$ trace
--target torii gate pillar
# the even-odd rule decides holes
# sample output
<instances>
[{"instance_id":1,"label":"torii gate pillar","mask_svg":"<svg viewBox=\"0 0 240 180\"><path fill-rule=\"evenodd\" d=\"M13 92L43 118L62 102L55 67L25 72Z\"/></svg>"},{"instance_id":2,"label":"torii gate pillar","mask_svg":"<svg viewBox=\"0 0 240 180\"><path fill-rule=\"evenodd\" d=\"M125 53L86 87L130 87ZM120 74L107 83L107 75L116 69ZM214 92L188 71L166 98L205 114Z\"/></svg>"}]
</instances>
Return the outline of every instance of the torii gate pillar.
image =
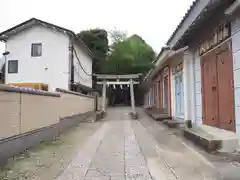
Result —
<instances>
[{"instance_id":1,"label":"torii gate pillar","mask_svg":"<svg viewBox=\"0 0 240 180\"><path fill-rule=\"evenodd\" d=\"M135 105L134 89L133 81L134 80L130 79L130 87L131 101L132 112L134 116L136 114Z\"/></svg>"},{"instance_id":2,"label":"torii gate pillar","mask_svg":"<svg viewBox=\"0 0 240 180\"><path fill-rule=\"evenodd\" d=\"M107 84L105 79L103 82L102 98L102 110L105 114L106 110L106 92Z\"/></svg>"}]
</instances>

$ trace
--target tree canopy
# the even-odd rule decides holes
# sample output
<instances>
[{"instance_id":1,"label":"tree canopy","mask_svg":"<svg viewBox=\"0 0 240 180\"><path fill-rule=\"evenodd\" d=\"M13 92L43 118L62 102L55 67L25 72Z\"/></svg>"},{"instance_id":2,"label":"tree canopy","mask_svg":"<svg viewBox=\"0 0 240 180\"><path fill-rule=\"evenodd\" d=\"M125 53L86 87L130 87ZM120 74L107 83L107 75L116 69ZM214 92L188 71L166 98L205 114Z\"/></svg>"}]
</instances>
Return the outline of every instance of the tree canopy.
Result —
<instances>
[{"instance_id":1,"label":"tree canopy","mask_svg":"<svg viewBox=\"0 0 240 180\"><path fill-rule=\"evenodd\" d=\"M91 30L83 31L78 34L78 36L89 48L92 52L94 57L93 62L93 73L118 74L123 74L144 73L148 71L152 66L152 62L155 57L155 53L152 48L152 47L147 44L141 37L137 35L133 35L127 38L127 33L122 31L114 30L108 32L103 29L93 29ZM109 34L109 40L107 39ZM109 45L109 41L111 44Z\"/></svg>"},{"instance_id":2,"label":"tree canopy","mask_svg":"<svg viewBox=\"0 0 240 180\"><path fill-rule=\"evenodd\" d=\"M114 41L114 42L111 46L111 50L109 53L105 62L106 65L104 70L108 73L113 74L127 74L140 73L144 73L149 70L152 66L152 61L153 61L155 57L155 53L153 50L140 36L136 35L133 35L129 37L124 39L120 38L120 40L118 41ZM117 35L119 38L119 33Z\"/></svg>"},{"instance_id":3,"label":"tree canopy","mask_svg":"<svg viewBox=\"0 0 240 180\"><path fill-rule=\"evenodd\" d=\"M91 51L93 55L93 72L98 73L102 72L101 71L101 66L102 62L106 59L109 48L108 45L108 34L106 30L102 29L89 29L91 30L82 31L78 34L77 35L87 46Z\"/></svg>"}]
</instances>

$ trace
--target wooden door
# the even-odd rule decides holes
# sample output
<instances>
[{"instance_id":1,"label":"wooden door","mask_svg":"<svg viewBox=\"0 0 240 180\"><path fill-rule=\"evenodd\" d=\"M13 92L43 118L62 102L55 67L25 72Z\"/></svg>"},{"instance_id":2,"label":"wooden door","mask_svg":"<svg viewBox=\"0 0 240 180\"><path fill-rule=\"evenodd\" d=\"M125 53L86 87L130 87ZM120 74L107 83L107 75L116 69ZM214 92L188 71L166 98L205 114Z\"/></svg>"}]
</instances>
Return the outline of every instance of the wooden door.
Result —
<instances>
[{"instance_id":1,"label":"wooden door","mask_svg":"<svg viewBox=\"0 0 240 180\"><path fill-rule=\"evenodd\" d=\"M217 75L216 58L215 53L212 53L212 52L202 57L201 64L202 68L202 88L203 116L203 123L207 125L218 127L218 103L217 84Z\"/></svg>"},{"instance_id":2,"label":"wooden door","mask_svg":"<svg viewBox=\"0 0 240 180\"><path fill-rule=\"evenodd\" d=\"M233 64L231 52L231 48L228 46L228 42L220 47L213 51L202 57L201 63L202 69L202 88L203 116L203 120L204 124L209 125L223 129L229 130L235 132L236 127L235 126L234 94L233 71Z\"/></svg>"},{"instance_id":3,"label":"wooden door","mask_svg":"<svg viewBox=\"0 0 240 180\"><path fill-rule=\"evenodd\" d=\"M235 131L235 125L234 94L233 72L233 64L231 50L227 43L221 47L217 49L216 54L217 74L218 80L218 84L217 88L218 92L218 103L219 123L219 128L228 130L236 132Z\"/></svg>"}]
</instances>

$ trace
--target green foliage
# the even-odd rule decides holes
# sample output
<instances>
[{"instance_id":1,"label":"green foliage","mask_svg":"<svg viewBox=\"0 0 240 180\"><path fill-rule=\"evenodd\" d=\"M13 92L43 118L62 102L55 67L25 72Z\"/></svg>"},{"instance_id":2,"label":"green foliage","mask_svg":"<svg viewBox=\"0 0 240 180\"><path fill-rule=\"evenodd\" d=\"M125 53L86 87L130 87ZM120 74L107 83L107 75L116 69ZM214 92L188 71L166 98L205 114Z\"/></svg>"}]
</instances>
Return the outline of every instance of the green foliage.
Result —
<instances>
[{"instance_id":1,"label":"green foliage","mask_svg":"<svg viewBox=\"0 0 240 180\"><path fill-rule=\"evenodd\" d=\"M155 58L155 53L153 50L140 36L136 35L127 38L126 32L116 30L116 29L109 32L109 36L111 44L109 48L108 41L108 32L103 29L90 29L92 30L83 31L78 34L78 36L88 47L92 52L94 58L93 61L93 73L118 74L124 74L143 73L147 72L153 65L152 62Z\"/></svg>"},{"instance_id":2,"label":"green foliage","mask_svg":"<svg viewBox=\"0 0 240 180\"><path fill-rule=\"evenodd\" d=\"M77 36L85 43L92 52L93 56L93 72L95 73L99 73L101 72L101 68L102 62L106 59L109 47L108 46L108 34L106 30L102 29L90 29L92 30L88 30L80 32Z\"/></svg>"},{"instance_id":3,"label":"green foliage","mask_svg":"<svg viewBox=\"0 0 240 180\"><path fill-rule=\"evenodd\" d=\"M111 46L111 50L107 58L107 59L104 71L107 73L114 74L127 74L140 73L144 73L149 70L152 66L152 62L155 58L155 54L153 50L142 38L137 35L134 35L128 38L117 38L119 37L125 37L124 35L120 36L121 32L119 32L115 35L118 37L113 40L114 44Z\"/></svg>"}]
</instances>

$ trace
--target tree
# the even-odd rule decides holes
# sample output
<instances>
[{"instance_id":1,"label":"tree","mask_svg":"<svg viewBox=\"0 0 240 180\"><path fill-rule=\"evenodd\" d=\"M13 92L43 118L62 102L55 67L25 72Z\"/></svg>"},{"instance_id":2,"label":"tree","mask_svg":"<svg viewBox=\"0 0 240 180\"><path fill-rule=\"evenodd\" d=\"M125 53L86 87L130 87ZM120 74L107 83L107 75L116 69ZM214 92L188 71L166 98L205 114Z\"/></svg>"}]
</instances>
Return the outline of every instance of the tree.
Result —
<instances>
[{"instance_id":1,"label":"tree","mask_svg":"<svg viewBox=\"0 0 240 180\"><path fill-rule=\"evenodd\" d=\"M128 38L121 32L115 32L111 34L113 44L111 46L109 54L107 59L104 71L107 73L116 74L126 74L141 73L145 73L153 66L152 62L155 58L155 53L151 47L139 36L138 35L134 35Z\"/></svg>"},{"instance_id":2,"label":"tree","mask_svg":"<svg viewBox=\"0 0 240 180\"><path fill-rule=\"evenodd\" d=\"M109 35L111 43L111 46L115 46L114 45L127 39L127 34L126 32L115 29L110 31L109 30Z\"/></svg>"},{"instance_id":3,"label":"tree","mask_svg":"<svg viewBox=\"0 0 240 180\"><path fill-rule=\"evenodd\" d=\"M108 34L106 30L102 29L89 29L91 30L82 31L78 34L77 35L87 46L91 51L93 55L93 73L101 73L101 67L104 60L106 59L109 48L108 43Z\"/></svg>"}]
</instances>

